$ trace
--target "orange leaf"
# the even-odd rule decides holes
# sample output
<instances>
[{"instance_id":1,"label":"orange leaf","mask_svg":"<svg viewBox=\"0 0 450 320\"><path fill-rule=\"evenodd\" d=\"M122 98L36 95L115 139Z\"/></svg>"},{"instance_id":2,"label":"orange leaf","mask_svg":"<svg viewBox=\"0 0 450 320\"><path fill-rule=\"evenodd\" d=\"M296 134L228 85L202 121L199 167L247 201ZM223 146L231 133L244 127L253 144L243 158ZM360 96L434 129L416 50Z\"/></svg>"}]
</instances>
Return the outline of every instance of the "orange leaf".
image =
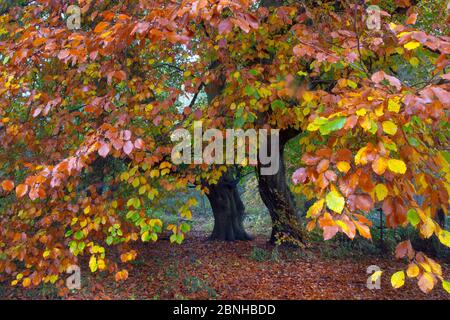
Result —
<instances>
[{"instance_id":1,"label":"orange leaf","mask_svg":"<svg viewBox=\"0 0 450 320\"><path fill-rule=\"evenodd\" d=\"M95 33L100 33L109 26L109 23L103 21L98 24L97 25L94 30Z\"/></svg>"},{"instance_id":2,"label":"orange leaf","mask_svg":"<svg viewBox=\"0 0 450 320\"><path fill-rule=\"evenodd\" d=\"M19 184L16 188L16 194L18 198L20 198L24 196L28 191L28 185L24 184Z\"/></svg>"},{"instance_id":3,"label":"orange leaf","mask_svg":"<svg viewBox=\"0 0 450 320\"><path fill-rule=\"evenodd\" d=\"M8 192L13 190L14 188L14 182L10 180L6 180L4 181L3 181L1 185L4 190Z\"/></svg>"}]
</instances>

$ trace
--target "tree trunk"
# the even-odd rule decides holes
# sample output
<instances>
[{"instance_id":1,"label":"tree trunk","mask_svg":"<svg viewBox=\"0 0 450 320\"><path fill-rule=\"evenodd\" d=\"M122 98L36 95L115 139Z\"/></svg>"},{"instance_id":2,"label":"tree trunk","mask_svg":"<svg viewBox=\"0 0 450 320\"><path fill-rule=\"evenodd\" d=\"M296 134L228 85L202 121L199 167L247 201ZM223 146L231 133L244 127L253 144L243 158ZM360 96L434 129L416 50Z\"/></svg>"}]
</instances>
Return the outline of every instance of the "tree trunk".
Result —
<instances>
[{"instance_id":1,"label":"tree trunk","mask_svg":"<svg viewBox=\"0 0 450 320\"><path fill-rule=\"evenodd\" d=\"M237 184L230 173L225 173L217 185L208 185L209 192L207 196L210 202L214 216L214 227L209 240L231 241L240 240L251 240L251 238L246 232L243 225L243 220L245 212L245 208L237 189Z\"/></svg>"},{"instance_id":2,"label":"tree trunk","mask_svg":"<svg viewBox=\"0 0 450 320\"><path fill-rule=\"evenodd\" d=\"M287 183L286 178L286 170L284 160L284 147L287 142L297 134L293 131L280 131L279 153L280 159L278 172L272 175L262 175L260 166L257 171L259 192L264 203L268 209L272 220L272 230L270 239L270 243L283 242L298 246L302 244L303 236L302 230L300 226L300 219L295 209L294 200Z\"/></svg>"},{"instance_id":3,"label":"tree trunk","mask_svg":"<svg viewBox=\"0 0 450 320\"><path fill-rule=\"evenodd\" d=\"M240 197L237 187L237 183L234 178L230 170L224 174L216 185L208 185L209 192L207 196L210 202L214 217L214 228L209 240L231 241L240 240L251 240L251 238L246 232L243 225L243 220L245 213L245 207ZM225 82L225 77L221 73L219 78L205 85L205 90L208 100L210 104L223 90ZM220 65L216 62L211 64L210 68L213 69Z\"/></svg>"}]
</instances>

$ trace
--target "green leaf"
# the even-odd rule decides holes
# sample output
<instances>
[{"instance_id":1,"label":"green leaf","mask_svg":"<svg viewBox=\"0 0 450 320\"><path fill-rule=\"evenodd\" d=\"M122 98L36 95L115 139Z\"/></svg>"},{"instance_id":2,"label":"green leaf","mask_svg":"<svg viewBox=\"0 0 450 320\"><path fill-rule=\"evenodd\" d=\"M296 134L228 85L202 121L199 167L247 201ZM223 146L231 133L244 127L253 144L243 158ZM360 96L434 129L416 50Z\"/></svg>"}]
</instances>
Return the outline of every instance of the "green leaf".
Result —
<instances>
[{"instance_id":1,"label":"green leaf","mask_svg":"<svg viewBox=\"0 0 450 320\"><path fill-rule=\"evenodd\" d=\"M184 239L184 235L182 234L177 234L176 237L176 242L179 244L181 244Z\"/></svg>"},{"instance_id":2,"label":"green leaf","mask_svg":"<svg viewBox=\"0 0 450 320\"><path fill-rule=\"evenodd\" d=\"M242 117L235 117L234 122L234 128L239 128L243 127L245 123L245 119Z\"/></svg>"},{"instance_id":3,"label":"green leaf","mask_svg":"<svg viewBox=\"0 0 450 320\"><path fill-rule=\"evenodd\" d=\"M106 243L109 245L111 245L113 242L113 237L112 236L108 236L106 239Z\"/></svg>"},{"instance_id":4,"label":"green leaf","mask_svg":"<svg viewBox=\"0 0 450 320\"><path fill-rule=\"evenodd\" d=\"M409 209L407 213L407 217L409 222L415 227L419 222L420 224L420 217L416 211L417 210L411 209Z\"/></svg>"},{"instance_id":5,"label":"green leaf","mask_svg":"<svg viewBox=\"0 0 450 320\"><path fill-rule=\"evenodd\" d=\"M410 145L414 147L418 147L420 144L418 140L416 138L412 137L408 137L408 141Z\"/></svg>"},{"instance_id":6,"label":"green leaf","mask_svg":"<svg viewBox=\"0 0 450 320\"><path fill-rule=\"evenodd\" d=\"M443 280L442 283L442 285L445 291L450 294L450 282L448 281Z\"/></svg>"},{"instance_id":7,"label":"green leaf","mask_svg":"<svg viewBox=\"0 0 450 320\"><path fill-rule=\"evenodd\" d=\"M81 253L83 251L86 245L84 242L79 242L78 245L78 249Z\"/></svg>"},{"instance_id":8,"label":"green leaf","mask_svg":"<svg viewBox=\"0 0 450 320\"><path fill-rule=\"evenodd\" d=\"M444 157L446 161L450 164L450 152L446 151L441 151L442 156Z\"/></svg>"},{"instance_id":9,"label":"green leaf","mask_svg":"<svg viewBox=\"0 0 450 320\"><path fill-rule=\"evenodd\" d=\"M144 242L146 242L150 240L151 239L150 234L148 231L145 231L141 236L141 240Z\"/></svg>"},{"instance_id":10,"label":"green leaf","mask_svg":"<svg viewBox=\"0 0 450 320\"><path fill-rule=\"evenodd\" d=\"M327 135L332 132L335 131L339 130L343 128L346 122L346 118L342 117L343 118L338 118L334 120L328 122L320 126L319 128L321 135Z\"/></svg>"},{"instance_id":11,"label":"green leaf","mask_svg":"<svg viewBox=\"0 0 450 320\"><path fill-rule=\"evenodd\" d=\"M189 232L190 230L190 225L186 223L182 223L184 224L181 224L181 231L185 233Z\"/></svg>"},{"instance_id":12,"label":"green leaf","mask_svg":"<svg viewBox=\"0 0 450 320\"><path fill-rule=\"evenodd\" d=\"M358 87L357 83L351 80L347 80L347 84L350 88L355 89Z\"/></svg>"},{"instance_id":13,"label":"green leaf","mask_svg":"<svg viewBox=\"0 0 450 320\"><path fill-rule=\"evenodd\" d=\"M84 233L80 230L76 232L74 238L75 236L75 239L79 240L83 239L84 235Z\"/></svg>"},{"instance_id":14,"label":"green leaf","mask_svg":"<svg viewBox=\"0 0 450 320\"><path fill-rule=\"evenodd\" d=\"M278 99L276 100L271 103L271 107L274 112L277 108L284 109L285 107L285 103L281 100Z\"/></svg>"},{"instance_id":15,"label":"green leaf","mask_svg":"<svg viewBox=\"0 0 450 320\"><path fill-rule=\"evenodd\" d=\"M65 237L69 237L73 234L73 230L69 230L65 233Z\"/></svg>"},{"instance_id":16,"label":"green leaf","mask_svg":"<svg viewBox=\"0 0 450 320\"><path fill-rule=\"evenodd\" d=\"M255 90L254 88L248 85L247 85L244 90L245 94L248 96L252 96L254 94Z\"/></svg>"}]
</instances>

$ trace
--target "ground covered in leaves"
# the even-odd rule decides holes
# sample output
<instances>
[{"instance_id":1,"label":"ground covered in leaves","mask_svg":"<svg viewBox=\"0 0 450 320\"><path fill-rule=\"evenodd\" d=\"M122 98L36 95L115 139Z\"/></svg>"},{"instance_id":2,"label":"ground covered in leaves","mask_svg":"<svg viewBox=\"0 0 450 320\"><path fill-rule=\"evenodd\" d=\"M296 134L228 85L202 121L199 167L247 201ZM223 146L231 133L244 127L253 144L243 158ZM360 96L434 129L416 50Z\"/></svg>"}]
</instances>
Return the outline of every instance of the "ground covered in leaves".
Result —
<instances>
[{"instance_id":1,"label":"ground covered in leaves","mask_svg":"<svg viewBox=\"0 0 450 320\"><path fill-rule=\"evenodd\" d=\"M324 257L315 247L304 250L276 250L265 242L265 238L258 238L250 242L223 243L205 241L206 234L193 234L181 245L172 245L163 240L153 244L139 244L136 250L140 253L129 273L129 278L124 282L116 283L111 275L91 274L87 268L82 268L82 290L71 292L65 299L446 299L450 298L439 286L428 295L423 294L413 281L408 281L403 288L396 290L390 286L389 275L403 267L402 262L395 262L392 257L365 257L338 259ZM0 299L48 299L58 298L55 288L43 287L31 290L12 288L6 284L0 284ZM366 270L369 265L377 265L384 271L380 290L370 290L366 287L367 277ZM450 266L442 264L448 278Z\"/></svg>"}]
</instances>

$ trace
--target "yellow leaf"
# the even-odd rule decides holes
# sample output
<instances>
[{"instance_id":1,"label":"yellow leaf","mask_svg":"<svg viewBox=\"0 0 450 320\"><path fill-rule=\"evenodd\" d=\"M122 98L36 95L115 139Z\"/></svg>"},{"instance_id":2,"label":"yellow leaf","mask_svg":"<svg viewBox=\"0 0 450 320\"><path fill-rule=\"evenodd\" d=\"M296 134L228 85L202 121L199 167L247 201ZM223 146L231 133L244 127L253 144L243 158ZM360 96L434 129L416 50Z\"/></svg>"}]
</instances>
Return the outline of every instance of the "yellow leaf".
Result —
<instances>
[{"instance_id":1,"label":"yellow leaf","mask_svg":"<svg viewBox=\"0 0 450 320\"><path fill-rule=\"evenodd\" d=\"M95 272L97 270L98 266L96 257L93 255L92 255L89 261L89 267L91 271L91 272Z\"/></svg>"},{"instance_id":2,"label":"yellow leaf","mask_svg":"<svg viewBox=\"0 0 450 320\"><path fill-rule=\"evenodd\" d=\"M419 42L415 41L411 41L407 43L404 46L405 49L409 50L413 50L419 47L420 47L421 44Z\"/></svg>"},{"instance_id":3,"label":"yellow leaf","mask_svg":"<svg viewBox=\"0 0 450 320\"><path fill-rule=\"evenodd\" d=\"M397 289L403 286L405 281L405 274L403 271L399 271L395 273L394 273L391 278L391 283L393 288Z\"/></svg>"},{"instance_id":4,"label":"yellow leaf","mask_svg":"<svg viewBox=\"0 0 450 320\"><path fill-rule=\"evenodd\" d=\"M320 215L321 210L322 211L325 200L323 199L321 199L317 201L308 209L306 217L308 218L312 217L314 218Z\"/></svg>"},{"instance_id":5,"label":"yellow leaf","mask_svg":"<svg viewBox=\"0 0 450 320\"><path fill-rule=\"evenodd\" d=\"M414 57L409 60L409 61L411 65L415 68L419 66L420 62L418 58L416 57Z\"/></svg>"},{"instance_id":6,"label":"yellow leaf","mask_svg":"<svg viewBox=\"0 0 450 320\"><path fill-rule=\"evenodd\" d=\"M141 195L145 193L146 191L146 185L144 185L140 187L138 193L139 191L139 195Z\"/></svg>"},{"instance_id":7,"label":"yellow leaf","mask_svg":"<svg viewBox=\"0 0 450 320\"><path fill-rule=\"evenodd\" d=\"M387 197L388 193L388 191L387 187L383 184L377 184L376 188L375 186L375 191L378 201L382 201L383 200Z\"/></svg>"},{"instance_id":8,"label":"yellow leaf","mask_svg":"<svg viewBox=\"0 0 450 320\"><path fill-rule=\"evenodd\" d=\"M307 102L311 102L314 98L314 96L312 92L307 91L303 94L303 98L304 102L309 103Z\"/></svg>"},{"instance_id":9,"label":"yellow leaf","mask_svg":"<svg viewBox=\"0 0 450 320\"><path fill-rule=\"evenodd\" d=\"M438 237L441 243L448 247L450 247L450 232L446 230L440 230L439 234L438 232Z\"/></svg>"},{"instance_id":10,"label":"yellow leaf","mask_svg":"<svg viewBox=\"0 0 450 320\"><path fill-rule=\"evenodd\" d=\"M362 147L357 153L355 156L355 164L358 165L363 165L367 164L366 154L367 148L368 147Z\"/></svg>"},{"instance_id":11,"label":"yellow leaf","mask_svg":"<svg viewBox=\"0 0 450 320\"><path fill-rule=\"evenodd\" d=\"M159 177L159 170L155 169L153 170L151 170L150 175L151 178L158 177Z\"/></svg>"},{"instance_id":12,"label":"yellow leaf","mask_svg":"<svg viewBox=\"0 0 450 320\"><path fill-rule=\"evenodd\" d=\"M428 217L421 226L420 228L420 232L426 239L430 238L433 234L435 230L435 225L432 219Z\"/></svg>"},{"instance_id":13,"label":"yellow leaf","mask_svg":"<svg viewBox=\"0 0 450 320\"><path fill-rule=\"evenodd\" d=\"M407 168L405 163L401 160L393 159L389 159L388 162L388 166L389 170L395 173L404 174L406 173Z\"/></svg>"},{"instance_id":14,"label":"yellow leaf","mask_svg":"<svg viewBox=\"0 0 450 320\"><path fill-rule=\"evenodd\" d=\"M442 280L442 285L445 291L450 294L450 282L448 281Z\"/></svg>"},{"instance_id":15,"label":"yellow leaf","mask_svg":"<svg viewBox=\"0 0 450 320\"><path fill-rule=\"evenodd\" d=\"M399 101L396 101L399 99L389 99L388 104L388 110L391 112L397 113L399 112L401 107Z\"/></svg>"},{"instance_id":16,"label":"yellow leaf","mask_svg":"<svg viewBox=\"0 0 450 320\"><path fill-rule=\"evenodd\" d=\"M347 173L350 169L350 164L348 162L344 161L341 161L337 163L337 168L340 172L345 173Z\"/></svg>"},{"instance_id":17,"label":"yellow leaf","mask_svg":"<svg viewBox=\"0 0 450 320\"><path fill-rule=\"evenodd\" d=\"M132 182L132 186L136 188L137 187L138 187L140 183L139 178L136 177Z\"/></svg>"},{"instance_id":18,"label":"yellow leaf","mask_svg":"<svg viewBox=\"0 0 450 320\"><path fill-rule=\"evenodd\" d=\"M390 135L394 135L396 134L398 129L396 125L396 124L391 121L385 121L382 123L383 131L386 133Z\"/></svg>"},{"instance_id":19,"label":"yellow leaf","mask_svg":"<svg viewBox=\"0 0 450 320\"><path fill-rule=\"evenodd\" d=\"M418 276L420 272L420 270L418 266L414 263L411 263L408 267L406 272L408 277L410 278L414 278Z\"/></svg>"},{"instance_id":20,"label":"yellow leaf","mask_svg":"<svg viewBox=\"0 0 450 320\"><path fill-rule=\"evenodd\" d=\"M356 112L356 113L358 116L362 116L366 115L367 111L365 108L360 108L362 109L358 109Z\"/></svg>"},{"instance_id":21,"label":"yellow leaf","mask_svg":"<svg viewBox=\"0 0 450 320\"><path fill-rule=\"evenodd\" d=\"M326 199L326 203L328 208L333 211L337 213L341 213L343 210L345 205L345 201L344 197L342 197L338 191L332 191L327 194Z\"/></svg>"},{"instance_id":22,"label":"yellow leaf","mask_svg":"<svg viewBox=\"0 0 450 320\"><path fill-rule=\"evenodd\" d=\"M100 270L104 270L106 266L105 263L103 259L98 259L97 266L98 264L98 269Z\"/></svg>"}]
</instances>

